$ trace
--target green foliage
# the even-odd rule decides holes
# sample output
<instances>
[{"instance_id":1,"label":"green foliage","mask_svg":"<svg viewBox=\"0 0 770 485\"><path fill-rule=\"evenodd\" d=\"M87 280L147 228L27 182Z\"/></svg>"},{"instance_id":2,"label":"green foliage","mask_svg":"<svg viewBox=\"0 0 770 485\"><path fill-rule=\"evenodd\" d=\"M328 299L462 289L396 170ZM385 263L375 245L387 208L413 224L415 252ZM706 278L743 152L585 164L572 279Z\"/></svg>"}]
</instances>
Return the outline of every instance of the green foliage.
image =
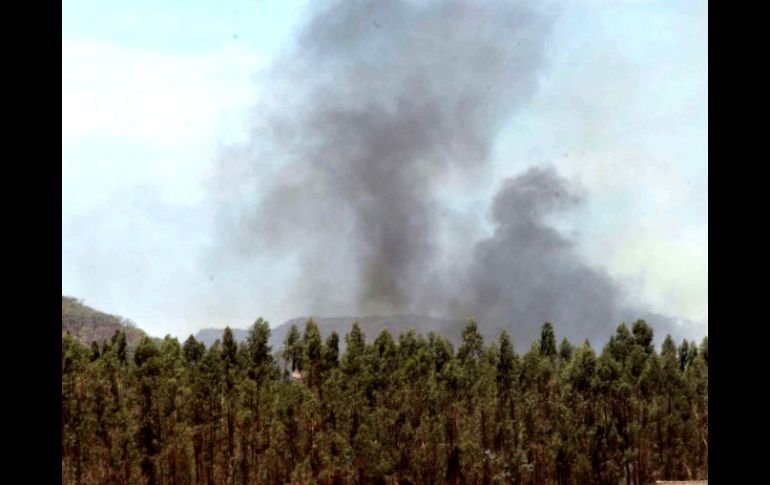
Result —
<instances>
[{"instance_id":1,"label":"green foliage","mask_svg":"<svg viewBox=\"0 0 770 485\"><path fill-rule=\"evenodd\" d=\"M556 339L552 324L549 322L545 322L541 329L541 335L539 351L541 356L548 357L555 356L557 352L556 345Z\"/></svg>"},{"instance_id":2,"label":"green foliage","mask_svg":"<svg viewBox=\"0 0 770 485\"><path fill-rule=\"evenodd\" d=\"M574 349L573 345L569 342L566 336L562 341L559 348L559 356L562 362L568 362L571 358Z\"/></svg>"},{"instance_id":3,"label":"green foliage","mask_svg":"<svg viewBox=\"0 0 770 485\"><path fill-rule=\"evenodd\" d=\"M145 336L140 342L134 353L134 362L139 369L149 366L160 353L153 339Z\"/></svg>"},{"instance_id":4,"label":"green foliage","mask_svg":"<svg viewBox=\"0 0 770 485\"><path fill-rule=\"evenodd\" d=\"M339 337L336 332L332 332L327 339L324 345L323 352L324 370L329 371L336 368L339 363Z\"/></svg>"},{"instance_id":5,"label":"green foliage","mask_svg":"<svg viewBox=\"0 0 770 485\"><path fill-rule=\"evenodd\" d=\"M321 375L323 369L322 352L322 341L320 331L317 325L313 319L309 319L306 323L305 330L302 339L302 346L304 350L304 361L306 364L306 377L308 382L314 385L320 383Z\"/></svg>"},{"instance_id":6,"label":"green foliage","mask_svg":"<svg viewBox=\"0 0 770 485\"><path fill-rule=\"evenodd\" d=\"M304 354L303 348L300 341L301 336L299 330L296 325L292 325L287 334L284 341L284 348L282 354L285 363L289 363L292 371L301 371L303 367L302 365Z\"/></svg>"},{"instance_id":7,"label":"green foliage","mask_svg":"<svg viewBox=\"0 0 770 485\"><path fill-rule=\"evenodd\" d=\"M229 326L224 329L222 344L222 349L221 356L226 368L230 368L236 365L238 346L234 338L232 331Z\"/></svg>"},{"instance_id":8,"label":"green foliage","mask_svg":"<svg viewBox=\"0 0 770 485\"><path fill-rule=\"evenodd\" d=\"M474 319L470 319L462 332L462 342L463 342L458 351L458 356L461 361L474 360L479 358L483 349L483 338L479 332L477 323Z\"/></svg>"},{"instance_id":9,"label":"green foliage","mask_svg":"<svg viewBox=\"0 0 770 485\"><path fill-rule=\"evenodd\" d=\"M192 366L196 365L202 358L206 351L204 344L196 340L193 335L190 335L183 345L183 354L187 363Z\"/></svg>"},{"instance_id":10,"label":"green foliage","mask_svg":"<svg viewBox=\"0 0 770 485\"><path fill-rule=\"evenodd\" d=\"M324 342L315 321L307 320L303 334L290 328L280 354L288 368L303 371L299 379L281 371L268 344L270 324L258 318L243 345L237 346L229 329L208 349L191 335L182 345L174 338L142 338L128 359L125 336L121 330L105 345L87 345L65 332L62 337L62 482L69 484L301 484L416 483L582 484L651 483L659 479L699 479L708 475L708 365L707 338L698 346L688 341L678 347L667 336L658 355L652 343L652 330L644 321L619 326L598 356L587 342L575 347L564 338L557 350L554 327L546 322L529 352L518 356L506 331L492 345L485 344L473 319L465 326L457 353L443 336L430 332L426 338L411 330L395 337L385 328L368 345L358 323L346 335L347 350L340 356L338 334L330 334Z\"/></svg>"},{"instance_id":11,"label":"green foliage","mask_svg":"<svg viewBox=\"0 0 770 485\"><path fill-rule=\"evenodd\" d=\"M271 354L272 349L268 344L270 333L270 328L269 323L259 317L250 330L247 340L247 344L250 361L250 365L257 367L261 366L272 359Z\"/></svg>"},{"instance_id":12,"label":"green foliage","mask_svg":"<svg viewBox=\"0 0 770 485\"><path fill-rule=\"evenodd\" d=\"M635 344L639 346L649 355L655 350L652 344L653 336L653 329L643 320L639 320L634 323L632 329L633 337Z\"/></svg>"}]
</instances>

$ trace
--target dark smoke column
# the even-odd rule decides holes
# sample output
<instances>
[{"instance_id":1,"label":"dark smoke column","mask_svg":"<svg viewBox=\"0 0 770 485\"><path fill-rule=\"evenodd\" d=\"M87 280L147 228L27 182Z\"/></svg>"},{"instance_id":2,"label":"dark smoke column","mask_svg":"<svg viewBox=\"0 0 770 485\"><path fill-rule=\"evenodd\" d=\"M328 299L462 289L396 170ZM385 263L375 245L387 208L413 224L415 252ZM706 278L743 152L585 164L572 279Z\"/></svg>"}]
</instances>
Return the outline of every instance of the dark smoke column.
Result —
<instances>
[{"instance_id":1,"label":"dark smoke column","mask_svg":"<svg viewBox=\"0 0 770 485\"><path fill-rule=\"evenodd\" d=\"M598 340L605 338L623 318L643 318L642 311L622 308L623 292L617 282L603 271L586 264L576 251L575 243L545 222L548 216L568 211L582 203L583 195L552 169L531 168L522 175L506 181L493 201L493 219L496 225L494 235L476 245L473 261L464 271L461 288L456 292L463 303L455 311L475 313L485 324L487 331L493 334L504 328L523 342L531 342L537 337L540 325L546 321L553 322L558 334L577 342L587 338Z\"/></svg>"},{"instance_id":2,"label":"dark smoke column","mask_svg":"<svg viewBox=\"0 0 770 485\"><path fill-rule=\"evenodd\" d=\"M359 303L352 311L382 313L422 310L432 303L415 300L419 290L429 284L436 260L436 188L451 170L475 170L487 162L497 130L533 95L551 18L536 9L543 2L459 1L406 2L400 1L355 2L342 1L314 11L299 36L296 50L273 67L277 86L290 86L285 112L269 110L261 117L253 145L271 146L265 153L245 148L222 161L221 173L241 175L228 183L241 184L239 194L249 194L243 184L265 184L255 174L267 151L288 159L267 196L258 200L248 197L224 204L224 219L233 222L222 230L236 237L230 241L241 255L267 247L298 252L305 269L299 288L304 297L321 302L335 279L353 277L348 301ZM349 256L333 265L326 256L342 251Z\"/></svg>"}]
</instances>

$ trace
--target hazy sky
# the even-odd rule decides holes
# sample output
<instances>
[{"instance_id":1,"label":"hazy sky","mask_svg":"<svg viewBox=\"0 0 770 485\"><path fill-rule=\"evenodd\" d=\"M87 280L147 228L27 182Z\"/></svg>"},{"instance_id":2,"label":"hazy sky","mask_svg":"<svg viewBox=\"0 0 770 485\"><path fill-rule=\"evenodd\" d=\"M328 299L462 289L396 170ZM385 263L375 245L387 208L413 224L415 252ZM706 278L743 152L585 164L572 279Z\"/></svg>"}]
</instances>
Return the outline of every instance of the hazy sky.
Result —
<instances>
[{"instance_id":1,"label":"hazy sky","mask_svg":"<svg viewBox=\"0 0 770 485\"><path fill-rule=\"evenodd\" d=\"M303 274L296 260L258 257L241 267L218 268L214 263L217 237L211 185L216 163L229 147L249 139L256 104L265 94L267 66L290 48L311 2L260 1L95 2L64 0L62 30L62 293L83 299L92 307L131 318L152 335L172 334L183 337L205 326L247 326L260 314L275 324L315 311L288 291ZM705 330L708 320L708 36L707 1L578 0L562 3L549 39L536 93L510 120L497 138L490 167L470 178L450 178L442 188L442 202L468 223L443 229L447 254L492 231L490 201L504 178L520 174L534 166L550 166L586 192L586 206L552 223L577 241L583 258L622 282L633 299L659 312L700 322ZM265 191L269 187L271 172L265 168Z\"/></svg>"}]
</instances>

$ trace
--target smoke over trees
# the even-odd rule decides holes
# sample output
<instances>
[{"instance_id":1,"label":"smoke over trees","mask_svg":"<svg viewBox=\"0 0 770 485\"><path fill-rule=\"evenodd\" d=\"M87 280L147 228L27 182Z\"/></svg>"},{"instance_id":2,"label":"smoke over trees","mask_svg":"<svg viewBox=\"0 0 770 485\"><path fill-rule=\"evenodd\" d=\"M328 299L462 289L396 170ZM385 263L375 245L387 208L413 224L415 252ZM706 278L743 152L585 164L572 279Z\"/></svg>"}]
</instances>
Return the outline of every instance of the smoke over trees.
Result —
<instances>
[{"instance_id":1,"label":"smoke over trees","mask_svg":"<svg viewBox=\"0 0 770 485\"><path fill-rule=\"evenodd\" d=\"M497 194L493 203L493 217L496 227L494 234L476 246L473 258L466 270L460 294L461 308L467 312L476 312L489 326L512 326L520 332L526 330L525 338L532 339L540 323L546 321L558 322L573 340L599 335L624 316L621 312L622 292L616 282L600 270L590 267L579 258L572 241L547 224L545 218L555 212L568 210L581 202L583 196L551 169L531 169L521 176L508 180Z\"/></svg>"},{"instance_id":2,"label":"smoke over trees","mask_svg":"<svg viewBox=\"0 0 770 485\"><path fill-rule=\"evenodd\" d=\"M212 253L240 264L257 254L290 255L301 268L293 293L319 313L420 313L464 318L474 314L488 328L508 328L528 340L544 320L557 322L571 339L603 334L621 319L641 317L623 306L623 290L610 276L584 263L576 253L573 242L545 222L546 216L578 205L583 196L551 169L533 169L505 183L493 200L494 235L468 248L467 257L450 268L440 265L439 219L443 204L436 192L451 175L476 174L488 165L495 139L503 123L524 107L537 88L539 71L546 64L545 47L556 12L543 2L393 1L385 2L336 2L314 9L297 37L296 46L272 65L268 95L255 112L252 139L227 151L219 162L213 190L218 200L220 237Z\"/></svg>"}]
</instances>

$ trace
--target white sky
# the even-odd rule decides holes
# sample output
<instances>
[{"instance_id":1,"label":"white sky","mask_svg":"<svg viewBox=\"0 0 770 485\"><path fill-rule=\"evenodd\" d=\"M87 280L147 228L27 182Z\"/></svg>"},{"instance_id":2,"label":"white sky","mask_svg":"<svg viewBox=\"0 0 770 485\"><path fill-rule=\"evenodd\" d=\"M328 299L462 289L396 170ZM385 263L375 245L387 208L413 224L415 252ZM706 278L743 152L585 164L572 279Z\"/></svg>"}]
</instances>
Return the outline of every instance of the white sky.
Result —
<instances>
[{"instance_id":1,"label":"white sky","mask_svg":"<svg viewBox=\"0 0 770 485\"><path fill-rule=\"evenodd\" d=\"M62 29L62 293L80 298L93 307L133 319L150 334L185 336L206 326L247 326L260 314L276 325L305 311L284 295L299 271L288 262L212 277L204 257L212 234L212 212L205 195L214 160L225 146L246 138L252 108L260 96L259 72L292 41L292 31L302 19L308 2L275 1L185 2L93 2L64 0ZM658 311L708 324L708 17L706 1L581 1L566 2L549 45L549 65L542 71L541 88L530 104L511 120L497 142L494 163L472 191L456 192L457 181L446 186L447 202L460 211L485 211L501 180L534 165L550 163L589 193L589 205L569 219L554 222L577 238L584 256L629 285L637 300Z\"/></svg>"}]
</instances>

